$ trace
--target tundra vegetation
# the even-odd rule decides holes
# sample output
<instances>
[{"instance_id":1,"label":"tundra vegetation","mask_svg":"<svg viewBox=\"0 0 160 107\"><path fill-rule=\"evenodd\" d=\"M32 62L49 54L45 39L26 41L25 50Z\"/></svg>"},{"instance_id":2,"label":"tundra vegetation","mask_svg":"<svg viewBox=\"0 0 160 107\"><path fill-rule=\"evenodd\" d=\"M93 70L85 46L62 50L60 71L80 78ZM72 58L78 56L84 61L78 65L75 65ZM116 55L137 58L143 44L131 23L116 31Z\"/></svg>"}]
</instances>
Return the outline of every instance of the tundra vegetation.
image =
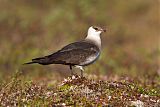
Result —
<instances>
[{"instance_id":1,"label":"tundra vegetation","mask_svg":"<svg viewBox=\"0 0 160 107\"><path fill-rule=\"evenodd\" d=\"M160 27L158 14L159 2L158 0L131 0L126 2L126 0L110 0L92 1L88 0L72 1L47 0L43 1L33 0L0 0L0 82L0 105L3 106L51 106L109 106L117 107L122 106L153 106L157 107L160 106L160 55L159 40L158 36ZM54 52L69 43L82 39L86 36L87 28L92 25L97 25L109 29L106 33L101 36L102 40L102 52L100 57L96 63L85 68L84 77L82 78L79 77L80 72L78 69L74 69L75 75L71 76L70 71L68 66L58 65L51 65L47 66L35 65L23 66L22 64L33 58L50 54Z\"/></svg>"}]
</instances>

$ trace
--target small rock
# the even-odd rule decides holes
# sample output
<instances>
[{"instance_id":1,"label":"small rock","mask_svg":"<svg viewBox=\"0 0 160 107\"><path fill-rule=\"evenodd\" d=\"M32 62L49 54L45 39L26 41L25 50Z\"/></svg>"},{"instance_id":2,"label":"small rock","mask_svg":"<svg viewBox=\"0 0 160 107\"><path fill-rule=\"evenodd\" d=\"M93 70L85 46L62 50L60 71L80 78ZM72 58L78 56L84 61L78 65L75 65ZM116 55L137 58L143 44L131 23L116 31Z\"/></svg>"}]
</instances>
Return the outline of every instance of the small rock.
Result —
<instances>
[{"instance_id":1,"label":"small rock","mask_svg":"<svg viewBox=\"0 0 160 107\"><path fill-rule=\"evenodd\" d=\"M138 100L136 101L131 101L131 105L130 106L140 107L144 107L144 103L142 101Z\"/></svg>"}]
</instances>

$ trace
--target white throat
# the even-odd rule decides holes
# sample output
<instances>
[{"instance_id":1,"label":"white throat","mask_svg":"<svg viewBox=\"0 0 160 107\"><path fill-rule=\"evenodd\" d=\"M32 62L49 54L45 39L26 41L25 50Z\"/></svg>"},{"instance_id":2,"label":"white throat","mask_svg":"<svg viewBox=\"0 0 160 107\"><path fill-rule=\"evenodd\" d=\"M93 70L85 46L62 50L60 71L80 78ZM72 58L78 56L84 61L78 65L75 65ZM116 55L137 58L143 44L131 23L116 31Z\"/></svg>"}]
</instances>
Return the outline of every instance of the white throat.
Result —
<instances>
[{"instance_id":1,"label":"white throat","mask_svg":"<svg viewBox=\"0 0 160 107\"><path fill-rule=\"evenodd\" d=\"M93 43L99 47L100 50L101 48L101 40L100 36L101 32L99 30L98 32L96 31L91 27L88 29L88 33L86 38L84 39Z\"/></svg>"}]
</instances>

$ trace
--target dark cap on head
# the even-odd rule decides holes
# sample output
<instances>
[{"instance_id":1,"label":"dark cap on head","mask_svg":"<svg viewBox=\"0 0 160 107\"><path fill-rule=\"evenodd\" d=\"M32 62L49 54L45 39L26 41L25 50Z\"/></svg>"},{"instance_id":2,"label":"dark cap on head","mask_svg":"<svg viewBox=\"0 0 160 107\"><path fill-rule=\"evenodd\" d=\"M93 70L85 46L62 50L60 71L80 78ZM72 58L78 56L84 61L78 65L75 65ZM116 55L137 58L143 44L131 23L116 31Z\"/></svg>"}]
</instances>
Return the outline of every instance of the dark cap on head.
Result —
<instances>
[{"instance_id":1,"label":"dark cap on head","mask_svg":"<svg viewBox=\"0 0 160 107\"><path fill-rule=\"evenodd\" d=\"M106 29L96 26L91 26L97 31L107 32L106 31Z\"/></svg>"}]
</instances>

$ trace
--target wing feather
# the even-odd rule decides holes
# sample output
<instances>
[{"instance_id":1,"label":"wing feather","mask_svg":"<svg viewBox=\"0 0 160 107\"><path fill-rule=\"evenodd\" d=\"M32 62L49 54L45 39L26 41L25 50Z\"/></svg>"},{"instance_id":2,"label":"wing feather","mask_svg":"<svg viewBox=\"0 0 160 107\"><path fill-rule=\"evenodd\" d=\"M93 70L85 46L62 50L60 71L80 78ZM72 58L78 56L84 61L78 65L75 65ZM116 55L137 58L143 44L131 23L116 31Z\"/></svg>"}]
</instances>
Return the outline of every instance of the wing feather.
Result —
<instances>
[{"instance_id":1,"label":"wing feather","mask_svg":"<svg viewBox=\"0 0 160 107\"><path fill-rule=\"evenodd\" d=\"M90 43L84 42L74 42L76 43L72 43L64 47L60 50L55 53L54 53L51 55L47 56L47 60L48 59L50 60L47 62L59 64L74 65L78 65L83 62L87 59L87 57L99 54L99 50L98 47L97 47L94 45Z\"/></svg>"}]
</instances>

